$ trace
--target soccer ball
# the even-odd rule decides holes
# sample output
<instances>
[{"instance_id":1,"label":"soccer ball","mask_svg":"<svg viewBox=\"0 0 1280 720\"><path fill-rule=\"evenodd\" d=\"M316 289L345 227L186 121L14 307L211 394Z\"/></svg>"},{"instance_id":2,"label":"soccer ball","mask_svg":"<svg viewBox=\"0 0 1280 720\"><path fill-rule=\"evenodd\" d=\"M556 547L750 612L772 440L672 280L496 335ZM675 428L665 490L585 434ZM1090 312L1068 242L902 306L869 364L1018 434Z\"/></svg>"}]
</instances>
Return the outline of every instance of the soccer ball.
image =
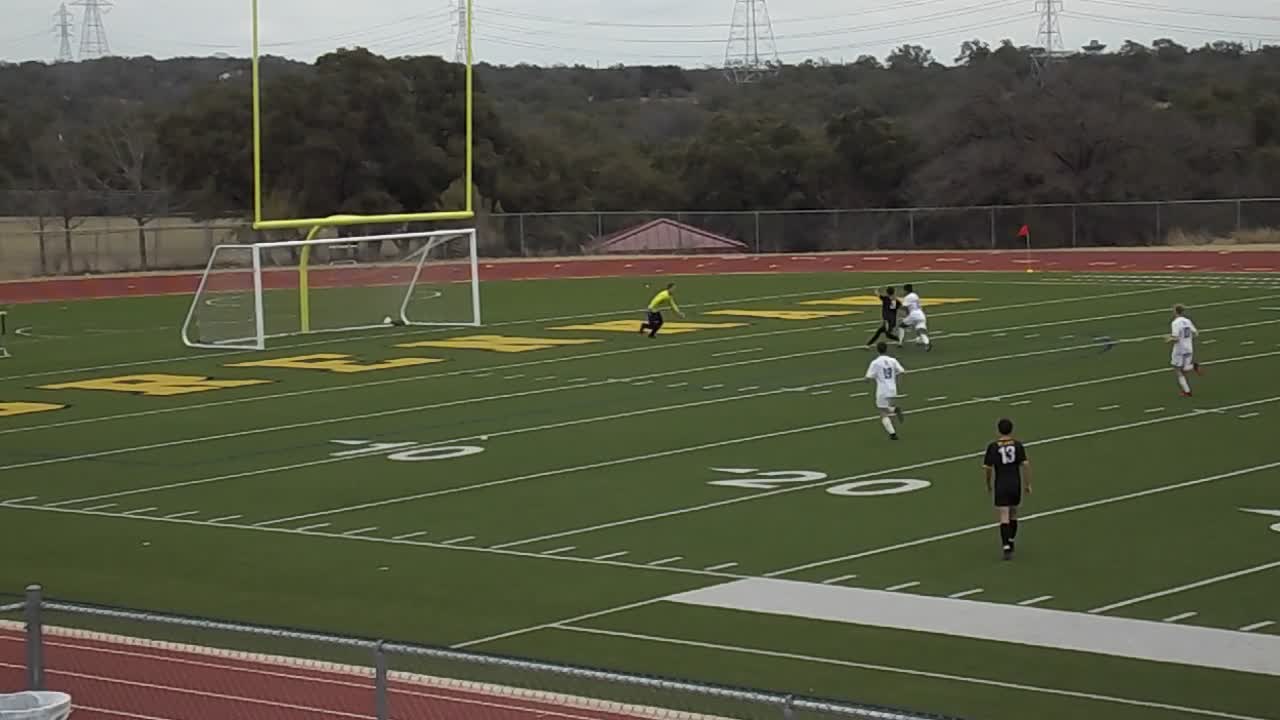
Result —
<instances>
[{"instance_id":1,"label":"soccer ball","mask_svg":"<svg viewBox=\"0 0 1280 720\"><path fill-rule=\"evenodd\" d=\"M393 319L389 316L385 316L383 322L384 325L389 325L393 324Z\"/></svg>"}]
</instances>

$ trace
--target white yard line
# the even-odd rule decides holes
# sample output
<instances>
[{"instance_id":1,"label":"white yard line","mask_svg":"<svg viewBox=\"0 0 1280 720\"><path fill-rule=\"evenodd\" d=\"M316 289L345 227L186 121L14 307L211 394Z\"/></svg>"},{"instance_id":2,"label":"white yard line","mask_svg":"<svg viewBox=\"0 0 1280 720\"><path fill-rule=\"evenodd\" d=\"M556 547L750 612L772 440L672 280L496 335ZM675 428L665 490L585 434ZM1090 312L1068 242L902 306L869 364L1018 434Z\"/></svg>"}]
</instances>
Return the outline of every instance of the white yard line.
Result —
<instances>
[{"instance_id":1,"label":"white yard line","mask_svg":"<svg viewBox=\"0 0 1280 720\"><path fill-rule=\"evenodd\" d=\"M815 484L799 484L774 490L634 517L507 542L494 546L499 549L515 546L687 514L744 502L750 502L778 495L847 482L869 479L889 473L913 470L974 458L972 452L935 460L850 476ZM1120 429L1125 429L1198 416L1203 412L1191 412L1051 438L1027 444L1042 444L1093 436ZM1165 368L1073 383L1066 386L1053 386L1014 393L1004 397L1010 397L1056 391L1073 387L1102 383L1134 377L1167 372ZM782 432L787 434L856 423L878 421L880 416L876 415ZM982 400L968 400L920 409L914 413L933 412L983 402ZM1262 400L1231 407L1243 407L1280 400L1280 395ZM767 439L762 436L747 440Z\"/></svg>"},{"instance_id":2,"label":"white yard line","mask_svg":"<svg viewBox=\"0 0 1280 720\"><path fill-rule=\"evenodd\" d=\"M1164 618L1161 622L1176 623L1193 617L1198 614L1196 611L1188 611L1190 612L1185 612Z\"/></svg>"},{"instance_id":3,"label":"white yard line","mask_svg":"<svg viewBox=\"0 0 1280 720\"><path fill-rule=\"evenodd\" d=\"M477 368L464 369L298 390L186 405L178 407L163 408L11 428L0 430L0 435L35 431L179 412L184 412L237 404L306 396L322 393L336 392L425 380L469 375L476 372ZM836 326L828 325L791 328L675 342L656 346L651 345L503 364L480 369L505 370L633 353L675 349L712 343L733 341L758 337L768 337L823 330ZM1132 291L1091 297L1078 296L1004 306L1009 309L1075 302L1100 298L1137 294ZM939 317L946 317L991 311L989 306L934 314ZM1087 318L1050 324L1064 324L1159 312L1163 309L1096 318ZM88 368L75 371L59 371L48 374L73 374L90 371L96 368ZM1181 288L1175 286L1170 288L1150 289L1141 292L1159 292ZM206 354L180 360L203 359L211 356ZM1244 298L1241 302L1280 296L1276 295L1265 298ZM514 375L503 379L519 378L524 375ZM320 344L332 345L332 340ZM545 389L533 392L539 393L549 391ZM28 376L17 376L8 379L16 379ZM590 383L579 387L591 387Z\"/></svg>"},{"instance_id":4,"label":"white yard line","mask_svg":"<svg viewBox=\"0 0 1280 720\"><path fill-rule=\"evenodd\" d=\"M544 551L540 554L547 555L556 555L573 551L573 550L577 549L576 546L566 546L560 548Z\"/></svg>"},{"instance_id":5,"label":"white yard line","mask_svg":"<svg viewBox=\"0 0 1280 720\"><path fill-rule=\"evenodd\" d=\"M827 584L829 585L842 583L852 579L856 579L859 575L855 574L845 574L822 581L822 584Z\"/></svg>"},{"instance_id":6,"label":"white yard line","mask_svg":"<svg viewBox=\"0 0 1280 720\"><path fill-rule=\"evenodd\" d=\"M1014 402L1010 403L1010 406L1021 406L1030 404L1034 401L1028 400L1021 400Z\"/></svg>"},{"instance_id":7,"label":"white yard line","mask_svg":"<svg viewBox=\"0 0 1280 720\"><path fill-rule=\"evenodd\" d=\"M1158 598L1165 597L1198 588L1276 568L1280 568L1280 561L1274 561L1252 567L1216 576L1198 581L1098 607L1087 611L1092 614L1104 613L1117 609L1134 605ZM1272 467L1280 466L1280 463L1271 463Z\"/></svg>"},{"instance_id":8,"label":"white yard line","mask_svg":"<svg viewBox=\"0 0 1280 720\"><path fill-rule=\"evenodd\" d=\"M670 564L682 560L684 556L673 556L648 563L646 564L649 566L661 566Z\"/></svg>"},{"instance_id":9,"label":"white yard line","mask_svg":"<svg viewBox=\"0 0 1280 720\"><path fill-rule=\"evenodd\" d=\"M91 507L85 509L90 511L103 510L113 507L117 506L117 503L104 503L106 504L95 505Z\"/></svg>"},{"instance_id":10,"label":"white yard line","mask_svg":"<svg viewBox=\"0 0 1280 720\"><path fill-rule=\"evenodd\" d=\"M1019 519L1025 521L1054 516L1149 496L1273 469L1280 468L1280 462L1273 462L1206 477L1108 497L1023 516ZM779 577L801 571L887 553L997 528L997 523L988 523L882 547L809 563L764 574L765 577ZM1066 436L1037 441L1026 445L1037 445L1080 437L1109 433L1118 430L1201 416L1195 412L1182 415L1170 416ZM869 476L882 476L889 472L900 472L901 468L873 474ZM1277 396L1267 401L1272 402L1280 400ZM974 456L959 456L965 460Z\"/></svg>"},{"instance_id":11,"label":"white yard line","mask_svg":"<svg viewBox=\"0 0 1280 720\"><path fill-rule=\"evenodd\" d=\"M475 536L466 536L462 537L456 538L442 542L441 544L446 545L454 545L462 543L468 542L475 539Z\"/></svg>"},{"instance_id":12,"label":"white yard line","mask_svg":"<svg viewBox=\"0 0 1280 720\"><path fill-rule=\"evenodd\" d=\"M1261 414L1257 412L1249 412L1251 413L1246 413L1238 416L1239 419L1248 419L1259 416Z\"/></svg>"},{"instance_id":13,"label":"white yard line","mask_svg":"<svg viewBox=\"0 0 1280 720\"><path fill-rule=\"evenodd\" d=\"M1051 599L1055 596L1049 595L1043 595L1016 603L1020 606L1032 606Z\"/></svg>"},{"instance_id":14,"label":"white yard line","mask_svg":"<svg viewBox=\"0 0 1280 720\"><path fill-rule=\"evenodd\" d=\"M211 524L231 521L239 519L244 516L240 514L234 514L236 515L231 515L214 518L208 521ZM85 509L88 511L93 509L89 509Z\"/></svg>"},{"instance_id":15,"label":"white yard line","mask_svg":"<svg viewBox=\"0 0 1280 720\"><path fill-rule=\"evenodd\" d=\"M27 497L22 497L6 500L1 504L15 504L27 502L38 499L38 496L25 496Z\"/></svg>"},{"instance_id":16,"label":"white yard line","mask_svg":"<svg viewBox=\"0 0 1280 720\"><path fill-rule=\"evenodd\" d=\"M1165 411L1165 407L1157 407L1153 408L1144 409L1144 413L1149 414L1159 413Z\"/></svg>"},{"instance_id":17,"label":"white yard line","mask_svg":"<svg viewBox=\"0 0 1280 720\"><path fill-rule=\"evenodd\" d=\"M461 649L498 640L509 638L565 624L578 622L621 612L654 604L662 601L664 597L657 597L646 600L625 604L564 619L530 626L510 631L455 644L449 647L453 649Z\"/></svg>"},{"instance_id":18,"label":"white yard line","mask_svg":"<svg viewBox=\"0 0 1280 720\"><path fill-rule=\"evenodd\" d=\"M426 531L417 531L396 536L392 539L399 540L408 540L425 536L429 533Z\"/></svg>"},{"instance_id":19,"label":"white yard line","mask_svg":"<svg viewBox=\"0 0 1280 720\"><path fill-rule=\"evenodd\" d=\"M126 515L140 515L152 512L158 509L157 507L145 507L126 511L121 514Z\"/></svg>"},{"instance_id":20,"label":"white yard line","mask_svg":"<svg viewBox=\"0 0 1280 720\"><path fill-rule=\"evenodd\" d=\"M1275 621L1263 621L1239 627L1239 631L1246 632L1252 632L1275 624Z\"/></svg>"},{"instance_id":21,"label":"white yard line","mask_svg":"<svg viewBox=\"0 0 1280 720\"><path fill-rule=\"evenodd\" d=\"M703 568L708 571L713 572L725 570L738 566L738 562L728 562Z\"/></svg>"},{"instance_id":22,"label":"white yard line","mask_svg":"<svg viewBox=\"0 0 1280 720\"><path fill-rule=\"evenodd\" d=\"M763 352L765 348L761 347L715 353L711 354L711 357L721 357L759 352Z\"/></svg>"},{"instance_id":23,"label":"white yard line","mask_svg":"<svg viewBox=\"0 0 1280 720\"><path fill-rule=\"evenodd\" d=\"M343 532L342 535L347 536L359 536L377 530L379 526L372 526Z\"/></svg>"},{"instance_id":24,"label":"white yard line","mask_svg":"<svg viewBox=\"0 0 1280 720\"><path fill-rule=\"evenodd\" d=\"M923 678L1023 692L1043 694L1059 697L1065 697L1137 707L1163 710L1228 720L1267 720L1258 717L1156 702L973 677L885 665L857 662L817 656L723 644L575 626L570 623L578 621L566 621L550 626L560 631L588 634L662 644L810 663L814 664Z\"/></svg>"},{"instance_id":25,"label":"white yard line","mask_svg":"<svg viewBox=\"0 0 1280 720\"><path fill-rule=\"evenodd\" d=\"M919 581L912 581L904 583L898 584L885 588L885 591L894 592L918 586L922 583Z\"/></svg>"},{"instance_id":26,"label":"white yard line","mask_svg":"<svg viewBox=\"0 0 1280 720\"><path fill-rule=\"evenodd\" d=\"M618 551L598 556L592 559L599 561L603 561L610 560L625 556L629 554L629 551Z\"/></svg>"},{"instance_id":27,"label":"white yard line","mask_svg":"<svg viewBox=\"0 0 1280 720\"><path fill-rule=\"evenodd\" d=\"M948 595L949 598L958 599L978 594L984 592L984 588L976 588L959 592Z\"/></svg>"},{"instance_id":28,"label":"white yard line","mask_svg":"<svg viewBox=\"0 0 1280 720\"><path fill-rule=\"evenodd\" d=\"M313 524L297 528L297 531L302 532L309 532L321 529L322 528L328 527L332 524L327 522L325 523L321 523Z\"/></svg>"},{"instance_id":29,"label":"white yard line","mask_svg":"<svg viewBox=\"0 0 1280 720\"><path fill-rule=\"evenodd\" d=\"M1074 406L1074 402L1064 402L1062 403L1054 404L1052 407L1055 409L1069 408Z\"/></svg>"},{"instance_id":30,"label":"white yard line","mask_svg":"<svg viewBox=\"0 0 1280 720\"><path fill-rule=\"evenodd\" d=\"M1102 406L1097 409L1100 411L1109 411L1114 410L1119 408L1121 406L1114 404L1110 405Z\"/></svg>"},{"instance_id":31,"label":"white yard line","mask_svg":"<svg viewBox=\"0 0 1280 720\"><path fill-rule=\"evenodd\" d=\"M164 516L167 518L178 518L187 517L199 514L199 511L187 511L183 512L175 513Z\"/></svg>"}]
</instances>

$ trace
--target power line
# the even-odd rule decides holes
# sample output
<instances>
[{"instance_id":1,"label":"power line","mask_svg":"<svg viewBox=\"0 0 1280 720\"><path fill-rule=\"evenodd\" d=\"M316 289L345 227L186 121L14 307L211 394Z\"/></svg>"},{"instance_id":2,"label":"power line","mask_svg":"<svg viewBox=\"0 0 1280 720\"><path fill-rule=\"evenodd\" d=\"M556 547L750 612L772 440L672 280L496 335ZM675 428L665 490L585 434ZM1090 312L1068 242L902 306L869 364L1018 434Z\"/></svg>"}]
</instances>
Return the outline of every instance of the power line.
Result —
<instances>
[{"instance_id":1,"label":"power line","mask_svg":"<svg viewBox=\"0 0 1280 720\"><path fill-rule=\"evenodd\" d=\"M112 6L111 0L75 0L72 5L84 8L81 25L82 32L79 50L79 56L81 60L104 57L111 54L102 18L103 10L108 9Z\"/></svg>"},{"instance_id":2,"label":"power line","mask_svg":"<svg viewBox=\"0 0 1280 720\"><path fill-rule=\"evenodd\" d=\"M724 70L727 77L735 83L740 84L752 82L771 72L779 62L772 26L765 0L736 0L729 37L726 47Z\"/></svg>"},{"instance_id":3,"label":"power line","mask_svg":"<svg viewBox=\"0 0 1280 720\"><path fill-rule=\"evenodd\" d=\"M1255 20L1273 22L1280 22L1280 16L1238 14L1170 7L1126 0L1076 0L1085 4L1109 6L1113 7L1135 9L1166 14L1184 15L1230 19Z\"/></svg>"},{"instance_id":4,"label":"power line","mask_svg":"<svg viewBox=\"0 0 1280 720\"><path fill-rule=\"evenodd\" d=\"M1280 38L1280 33L1265 34L1182 25L1128 19L1083 12L1073 11L1066 14L1071 17L1091 19L1106 22L1156 29L1203 33L1225 37L1242 37L1255 40L1274 40Z\"/></svg>"},{"instance_id":5,"label":"power line","mask_svg":"<svg viewBox=\"0 0 1280 720\"><path fill-rule=\"evenodd\" d=\"M59 10L54 14L55 22L54 31L58 33L60 41L59 51L57 57L57 62L62 63L74 61L71 46L71 38L73 30L73 15L67 8L66 3L61 3Z\"/></svg>"}]
</instances>

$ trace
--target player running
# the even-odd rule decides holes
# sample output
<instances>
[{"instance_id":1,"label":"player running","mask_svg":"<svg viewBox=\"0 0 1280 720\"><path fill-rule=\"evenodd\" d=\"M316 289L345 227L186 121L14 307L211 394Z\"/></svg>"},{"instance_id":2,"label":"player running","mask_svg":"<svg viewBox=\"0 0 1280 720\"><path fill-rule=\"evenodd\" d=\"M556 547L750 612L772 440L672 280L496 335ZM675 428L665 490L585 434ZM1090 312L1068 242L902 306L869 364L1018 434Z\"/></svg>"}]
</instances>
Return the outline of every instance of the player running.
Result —
<instances>
[{"instance_id":1,"label":"player running","mask_svg":"<svg viewBox=\"0 0 1280 720\"><path fill-rule=\"evenodd\" d=\"M902 320L897 332L898 347L903 345L906 330L912 330L915 335L915 342L924 346L926 351L931 351L931 341L926 333L927 327L927 322L925 314L922 309L920 297L914 290L912 284L905 284L903 290L907 293L901 302L906 311L906 317Z\"/></svg>"},{"instance_id":2,"label":"player running","mask_svg":"<svg viewBox=\"0 0 1280 720\"><path fill-rule=\"evenodd\" d=\"M1183 397L1192 397L1192 392L1187 379L1187 372L1194 371L1197 375L1201 374L1199 364L1194 361L1194 340L1198 335L1198 330L1189 318L1185 317L1185 307L1179 304L1173 307L1174 318L1171 324L1171 333L1167 341L1173 344L1171 356L1171 361Z\"/></svg>"},{"instance_id":3,"label":"player running","mask_svg":"<svg viewBox=\"0 0 1280 720\"><path fill-rule=\"evenodd\" d=\"M881 324L874 335L865 343L868 350L882 336L889 338L897 337L895 330L899 306L899 302L895 295L895 288L887 287L884 293L879 295L882 306L882 315Z\"/></svg>"},{"instance_id":4,"label":"player running","mask_svg":"<svg viewBox=\"0 0 1280 720\"><path fill-rule=\"evenodd\" d=\"M895 401L898 397L897 378L906 371L898 360L888 354L888 345L884 341L877 344L878 357L869 364L865 377L876 382L875 402L881 416L882 424L892 440L897 440L898 436L891 416L896 418L900 423L904 421L902 409L896 405Z\"/></svg>"},{"instance_id":5,"label":"player running","mask_svg":"<svg viewBox=\"0 0 1280 720\"><path fill-rule=\"evenodd\" d=\"M647 309L646 321L640 327L641 334L649 330L649 337L654 338L664 322L661 312L664 305L668 305L683 319L684 314L677 305L673 293L675 282L667 284L665 288L657 293L651 300Z\"/></svg>"},{"instance_id":6,"label":"player running","mask_svg":"<svg viewBox=\"0 0 1280 720\"><path fill-rule=\"evenodd\" d=\"M983 464L987 493L992 495L1000 523L1000 534L1003 556L1007 560L1012 558L1017 530L1017 512L1023 493L1031 494L1030 464L1023 444L1012 437L1013 423L1008 419L1000 419L997 425L999 438L987 446Z\"/></svg>"}]
</instances>

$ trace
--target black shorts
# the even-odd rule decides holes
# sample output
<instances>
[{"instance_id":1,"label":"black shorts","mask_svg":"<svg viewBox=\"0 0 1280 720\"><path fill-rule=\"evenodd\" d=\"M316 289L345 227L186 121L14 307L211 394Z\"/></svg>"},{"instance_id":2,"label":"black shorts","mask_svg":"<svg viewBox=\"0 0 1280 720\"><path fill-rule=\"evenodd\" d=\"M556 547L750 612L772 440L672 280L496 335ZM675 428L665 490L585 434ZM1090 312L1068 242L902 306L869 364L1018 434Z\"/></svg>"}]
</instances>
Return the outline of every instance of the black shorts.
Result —
<instances>
[{"instance_id":1,"label":"black shorts","mask_svg":"<svg viewBox=\"0 0 1280 720\"><path fill-rule=\"evenodd\" d=\"M995 507L1016 507L1020 505L1022 493L1021 483L1018 481L1003 481L997 480L994 486L993 498Z\"/></svg>"},{"instance_id":2,"label":"black shorts","mask_svg":"<svg viewBox=\"0 0 1280 720\"><path fill-rule=\"evenodd\" d=\"M882 316L882 321L885 329L891 331L896 327L897 321L897 315L891 316Z\"/></svg>"},{"instance_id":3,"label":"black shorts","mask_svg":"<svg viewBox=\"0 0 1280 720\"><path fill-rule=\"evenodd\" d=\"M649 325L659 325L664 323L661 312L651 311L647 311L647 318L646 323Z\"/></svg>"}]
</instances>

